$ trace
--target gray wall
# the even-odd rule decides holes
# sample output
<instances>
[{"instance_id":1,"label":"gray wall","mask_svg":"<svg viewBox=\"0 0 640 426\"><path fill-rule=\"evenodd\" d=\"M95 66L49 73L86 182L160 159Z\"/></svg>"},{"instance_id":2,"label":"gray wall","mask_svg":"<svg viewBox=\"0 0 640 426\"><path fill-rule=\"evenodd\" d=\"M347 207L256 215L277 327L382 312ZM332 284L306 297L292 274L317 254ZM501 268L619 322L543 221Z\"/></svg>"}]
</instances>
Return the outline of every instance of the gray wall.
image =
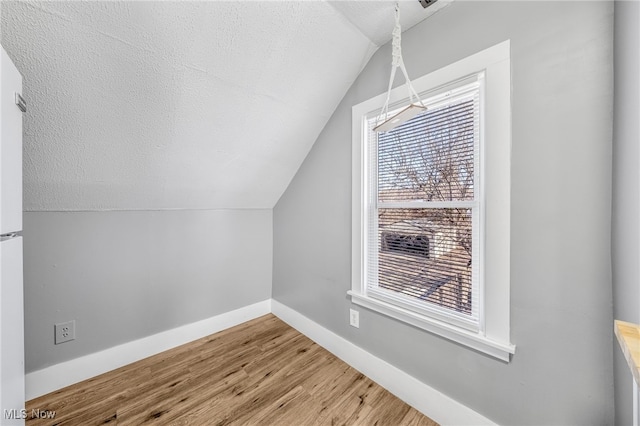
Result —
<instances>
[{"instance_id":1,"label":"gray wall","mask_svg":"<svg viewBox=\"0 0 640 426\"><path fill-rule=\"evenodd\" d=\"M615 68L613 174L612 255L613 276L614 318L640 324L640 230L639 226L640 216L640 152L639 148L640 132L640 2L618 1L615 7ZM627 364L621 351L615 341L614 352L616 424L627 425L632 423L632 377Z\"/></svg>"},{"instance_id":2,"label":"gray wall","mask_svg":"<svg viewBox=\"0 0 640 426\"><path fill-rule=\"evenodd\" d=\"M200 210L81 212L26 212L24 219L24 234L26 371L30 372L64 361L249 305L271 298L272 252L272 209L258 210ZM53 345L53 323L76 319L77 340L59 345Z\"/></svg>"},{"instance_id":3,"label":"gray wall","mask_svg":"<svg viewBox=\"0 0 640 426\"><path fill-rule=\"evenodd\" d=\"M29 106L24 125L25 214L24 219L25 321L26 368L28 372L240 308L271 297L272 259L272 209L208 209L225 197L213 189L199 199L199 207L172 196L165 190L181 186L179 176L189 176L190 168L207 163L206 158L190 158L193 139L211 141L211 134L197 127L185 137L174 124L179 114L163 113L174 91L153 93L143 71L138 89L131 92L138 103L125 96L99 97L101 85L94 81L93 65L117 71L113 73L145 70L143 63L127 61L134 46L83 24L81 17L112 17L119 11L129 11L127 4L106 11L103 5L92 6L2 2L2 42L24 76L24 94ZM77 340L54 346L53 324L74 319L77 323ZM82 43L97 43L96 48L69 65L70 57L60 53L78 40L77 33L87 37ZM76 201L62 206L57 199L48 204L34 188L66 188L65 199ZM143 188L138 197L130 197L131 203L119 203L105 196L104 188L116 194L134 187ZM131 109L132 105L140 106L158 94L163 104ZM194 181L190 189L221 185L211 178L209 182ZM100 202L92 204L80 195L89 187ZM203 169L213 176L222 169L211 164ZM130 174L123 172L122 164L132 165ZM154 206L185 209L181 210L158 210ZM99 49L107 49L110 53L102 59ZM95 179L95 163L103 173ZM190 88L181 83L182 95ZM61 7L62 13L50 13ZM190 191L176 191L183 196ZM174 126L165 132L167 123Z\"/></svg>"},{"instance_id":4,"label":"gray wall","mask_svg":"<svg viewBox=\"0 0 640 426\"><path fill-rule=\"evenodd\" d=\"M493 420L503 424L545 424L606 425L614 422L612 303L610 247L611 201L613 2L511 2L456 2L403 35L404 60L411 76L418 77L509 38L512 43L512 125L511 336L518 349L509 364L504 363L360 307L360 329L348 326L348 309L353 306L345 293L350 288L351 106L386 91L391 50L388 44L376 53L342 101L274 211L274 261L273 298Z\"/></svg>"}]
</instances>

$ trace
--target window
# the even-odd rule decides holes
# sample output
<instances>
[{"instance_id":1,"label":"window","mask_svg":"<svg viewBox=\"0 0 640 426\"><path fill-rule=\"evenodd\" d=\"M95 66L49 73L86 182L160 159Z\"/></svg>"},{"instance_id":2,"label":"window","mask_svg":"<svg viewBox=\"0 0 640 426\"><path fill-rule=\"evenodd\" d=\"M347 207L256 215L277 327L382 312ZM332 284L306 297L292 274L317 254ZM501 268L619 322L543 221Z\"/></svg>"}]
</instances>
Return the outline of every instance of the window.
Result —
<instances>
[{"instance_id":1,"label":"window","mask_svg":"<svg viewBox=\"0 0 640 426\"><path fill-rule=\"evenodd\" d=\"M367 141L371 162L366 178L369 184L368 205L369 212L367 250L366 290L370 296L477 331L479 325L478 304L479 283L478 276L478 245L480 230L477 218L480 214L479 176L480 118L480 92L483 80L483 72L469 78L472 82L453 88L439 88L445 92L422 100L427 110L392 131L376 134L370 129ZM377 115L367 116L367 127L372 130L377 124Z\"/></svg>"},{"instance_id":2,"label":"window","mask_svg":"<svg viewBox=\"0 0 640 426\"><path fill-rule=\"evenodd\" d=\"M427 110L386 134L373 132L385 93L353 107L353 271L351 295L353 302L508 361L515 348L509 341L509 272L510 84L509 42L505 42L413 81ZM398 110L408 105L405 87L392 90L393 107Z\"/></svg>"}]
</instances>

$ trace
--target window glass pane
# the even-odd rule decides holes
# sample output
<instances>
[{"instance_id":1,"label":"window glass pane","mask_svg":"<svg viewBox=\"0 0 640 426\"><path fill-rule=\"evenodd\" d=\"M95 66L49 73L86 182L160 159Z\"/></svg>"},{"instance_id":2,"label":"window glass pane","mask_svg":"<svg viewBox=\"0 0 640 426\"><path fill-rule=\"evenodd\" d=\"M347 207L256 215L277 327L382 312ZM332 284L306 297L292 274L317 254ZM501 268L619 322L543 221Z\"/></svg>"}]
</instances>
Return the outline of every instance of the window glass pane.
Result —
<instances>
[{"instance_id":1,"label":"window glass pane","mask_svg":"<svg viewBox=\"0 0 640 426\"><path fill-rule=\"evenodd\" d=\"M418 200L429 201L468 201L474 199L474 144L478 127L477 122L478 118L477 109L477 92L439 107L432 107L392 131L378 134L378 201L383 202L393 202Z\"/></svg>"},{"instance_id":2,"label":"window glass pane","mask_svg":"<svg viewBox=\"0 0 640 426\"><path fill-rule=\"evenodd\" d=\"M378 287L436 304L468 315L472 314L472 230L471 209L459 208L442 208L438 209L378 209Z\"/></svg>"}]
</instances>

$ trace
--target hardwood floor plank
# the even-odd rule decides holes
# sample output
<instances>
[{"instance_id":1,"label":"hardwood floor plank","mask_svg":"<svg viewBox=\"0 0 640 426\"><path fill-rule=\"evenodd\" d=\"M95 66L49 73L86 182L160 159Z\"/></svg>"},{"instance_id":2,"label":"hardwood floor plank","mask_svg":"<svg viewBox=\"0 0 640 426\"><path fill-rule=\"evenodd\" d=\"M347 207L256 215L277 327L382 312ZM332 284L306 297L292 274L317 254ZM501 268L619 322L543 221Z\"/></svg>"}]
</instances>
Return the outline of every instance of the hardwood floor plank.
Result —
<instances>
[{"instance_id":1,"label":"hardwood floor plank","mask_svg":"<svg viewBox=\"0 0 640 426\"><path fill-rule=\"evenodd\" d=\"M384 389L382 389L383 395L380 400L385 402L381 403L372 406L372 409L366 417L362 419L362 424L374 425L388 425L401 424L411 407L399 399L394 396Z\"/></svg>"},{"instance_id":2,"label":"hardwood floor plank","mask_svg":"<svg viewBox=\"0 0 640 426\"><path fill-rule=\"evenodd\" d=\"M412 407L402 420L402 424L408 426L437 426L437 423L425 416L414 408Z\"/></svg>"},{"instance_id":3,"label":"hardwood floor plank","mask_svg":"<svg viewBox=\"0 0 640 426\"><path fill-rule=\"evenodd\" d=\"M368 377L358 374L348 387L343 392L335 394L332 399L324 401L328 408L323 415L331 417L331 424L354 424L364 413L368 413L370 408L374 407L381 394L383 389L370 379ZM325 424L330 421L322 419Z\"/></svg>"},{"instance_id":4,"label":"hardwood floor plank","mask_svg":"<svg viewBox=\"0 0 640 426\"><path fill-rule=\"evenodd\" d=\"M231 425L238 426L250 424L273 425L313 425L321 408L321 407L303 387L298 386L262 409L247 416L240 417L234 420Z\"/></svg>"},{"instance_id":5,"label":"hardwood floor plank","mask_svg":"<svg viewBox=\"0 0 640 426\"><path fill-rule=\"evenodd\" d=\"M436 426L435 422L404 403L380 386L274 316L270 314L142 360L27 402L28 415L35 409L55 411L55 419L28 418L27 426L54 425L219 425L370 425Z\"/></svg>"}]
</instances>

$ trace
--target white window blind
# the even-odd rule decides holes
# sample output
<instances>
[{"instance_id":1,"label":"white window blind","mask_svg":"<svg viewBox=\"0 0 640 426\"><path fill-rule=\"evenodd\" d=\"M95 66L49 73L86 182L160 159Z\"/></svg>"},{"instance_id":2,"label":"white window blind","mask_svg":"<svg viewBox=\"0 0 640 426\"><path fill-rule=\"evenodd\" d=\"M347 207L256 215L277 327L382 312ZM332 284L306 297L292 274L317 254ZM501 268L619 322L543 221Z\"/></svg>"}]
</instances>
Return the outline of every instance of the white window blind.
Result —
<instances>
[{"instance_id":1,"label":"white window blind","mask_svg":"<svg viewBox=\"0 0 640 426\"><path fill-rule=\"evenodd\" d=\"M442 92L423 101L427 110L390 132L376 134L371 130L377 123L376 117L367 117L369 147L368 202L370 206L367 231L366 288L367 295L437 319L474 331L479 331L480 266L479 258L481 199L480 187L481 79L478 75L472 82Z\"/></svg>"}]
</instances>

